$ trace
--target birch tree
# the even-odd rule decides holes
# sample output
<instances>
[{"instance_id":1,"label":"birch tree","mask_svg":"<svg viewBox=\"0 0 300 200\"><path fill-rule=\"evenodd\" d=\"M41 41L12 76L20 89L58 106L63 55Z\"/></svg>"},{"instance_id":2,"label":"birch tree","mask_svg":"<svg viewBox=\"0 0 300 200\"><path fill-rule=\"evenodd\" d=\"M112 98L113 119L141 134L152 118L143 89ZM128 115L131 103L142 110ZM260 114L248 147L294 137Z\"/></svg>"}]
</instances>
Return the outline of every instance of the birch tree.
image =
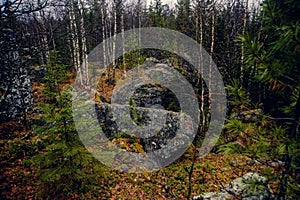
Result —
<instances>
[{"instance_id":1,"label":"birch tree","mask_svg":"<svg viewBox=\"0 0 300 200\"><path fill-rule=\"evenodd\" d=\"M195 3L196 23L196 41L201 45L200 50L199 65L200 63L200 73L202 73L198 75L198 85L201 84L201 103L200 107L201 121L202 126L201 127L201 131L204 131L204 129L206 122L205 100L205 83L202 77L200 76L204 74L203 51L203 7L203 3L201 0L197 0Z\"/></svg>"},{"instance_id":2,"label":"birch tree","mask_svg":"<svg viewBox=\"0 0 300 200\"><path fill-rule=\"evenodd\" d=\"M106 41L105 43L106 37L106 30L107 32L106 28L107 24L106 26L106 4L105 0L102 0L101 5L101 20L102 24L101 22L102 30L102 41L103 55L103 59L104 67L108 66L107 65L107 56ZM107 79L109 75L109 67L107 73Z\"/></svg>"},{"instance_id":3,"label":"birch tree","mask_svg":"<svg viewBox=\"0 0 300 200\"><path fill-rule=\"evenodd\" d=\"M45 10L40 10L37 12L32 13L32 16L37 25L36 26L37 31L36 35L38 36L39 49L40 57L40 64L45 65L48 63L49 59L49 44L48 35L52 33L49 33L50 30L47 30L47 16ZM49 15L48 13L48 17L49 19Z\"/></svg>"},{"instance_id":4,"label":"birch tree","mask_svg":"<svg viewBox=\"0 0 300 200\"><path fill-rule=\"evenodd\" d=\"M72 0L70 1L69 10L70 30L71 36L71 41L72 45L71 52L73 59L73 63L78 75L79 75L80 84L83 85L83 77L80 64L80 54L79 39L77 26L76 21L75 11L74 6L74 0Z\"/></svg>"},{"instance_id":5,"label":"birch tree","mask_svg":"<svg viewBox=\"0 0 300 200\"><path fill-rule=\"evenodd\" d=\"M123 54L122 52L123 57L122 62L123 60L123 72L125 77L127 77L126 68L126 61L125 46L125 28L124 13L124 4L122 8L121 19L121 27L122 43L122 50Z\"/></svg>"},{"instance_id":6,"label":"birch tree","mask_svg":"<svg viewBox=\"0 0 300 200\"><path fill-rule=\"evenodd\" d=\"M84 1L80 0L78 1L78 5L80 14L80 24L81 42L81 51L82 59L81 57L82 65L82 72L84 77L83 79L85 84L89 85L89 77L88 72L89 74L88 65L87 52L86 35L84 19L84 7L83 2Z\"/></svg>"},{"instance_id":7,"label":"birch tree","mask_svg":"<svg viewBox=\"0 0 300 200\"><path fill-rule=\"evenodd\" d=\"M212 97L211 90L213 82L213 61L215 43L215 2L213 2L213 4L211 6L211 41L210 54L209 71L209 81L208 85L209 89L209 112L211 112L211 99Z\"/></svg>"},{"instance_id":8,"label":"birch tree","mask_svg":"<svg viewBox=\"0 0 300 200\"><path fill-rule=\"evenodd\" d=\"M116 57L115 53L116 49L116 43L117 27L117 0L114 0L113 3L113 17L114 21L113 25L114 29L113 35L113 39L112 56L112 61L113 59L112 68L112 78L111 76L112 80L110 81L114 82L115 77L116 61Z\"/></svg>"},{"instance_id":9,"label":"birch tree","mask_svg":"<svg viewBox=\"0 0 300 200\"><path fill-rule=\"evenodd\" d=\"M138 26L139 30L138 39L138 44L141 45L141 35L142 19L142 4L141 0L138 0L137 5L137 9L138 15L137 13L138 21ZM138 62L138 67L140 66L141 52L140 48L139 51L139 53L138 57L139 55Z\"/></svg>"}]
</instances>

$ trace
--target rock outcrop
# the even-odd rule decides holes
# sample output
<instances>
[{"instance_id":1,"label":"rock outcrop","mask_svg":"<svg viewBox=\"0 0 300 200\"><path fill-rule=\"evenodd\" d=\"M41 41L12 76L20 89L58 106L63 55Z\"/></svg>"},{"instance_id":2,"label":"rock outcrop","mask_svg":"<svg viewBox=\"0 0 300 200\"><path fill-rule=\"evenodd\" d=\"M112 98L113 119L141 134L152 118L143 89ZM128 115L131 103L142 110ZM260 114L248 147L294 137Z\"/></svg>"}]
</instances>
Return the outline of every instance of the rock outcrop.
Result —
<instances>
[{"instance_id":1,"label":"rock outcrop","mask_svg":"<svg viewBox=\"0 0 300 200\"><path fill-rule=\"evenodd\" d=\"M1 73L0 78L0 121L5 121L13 119L21 116L25 116L25 113L32 109L33 105L33 98L31 86L29 77L25 68L22 64L22 61L19 55L19 47L18 47L14 31L10 29L2 29L0 32L0 69Z\"/></svg>"},{"instance_id":2,"label":"rock outcrop","mask_svg":"<svg viewBox=\"0 0 300 200\"><path fill-rule=\"evenodd\" d=\"M180 106L178 101L172 92L165 88L148 84L146 84L136 89L131 98L131 102L127 105L96 104L96 109L99 122L104 132L108 138L113 137L123 132L131 132L138 126L142 128L136 132L146 131L150 134L148 135L141 135L141 142L146 152L154 151L160 149L176 136L176 133L182 125L182 113L180 113ZM130 116L128 116L128 123L118 124L116 117L113 116L113 113L119 113L119 115L126 115L124 114L130 111ZM117 107L118 111L114 112Z\"/></svg>"}]
</instances>

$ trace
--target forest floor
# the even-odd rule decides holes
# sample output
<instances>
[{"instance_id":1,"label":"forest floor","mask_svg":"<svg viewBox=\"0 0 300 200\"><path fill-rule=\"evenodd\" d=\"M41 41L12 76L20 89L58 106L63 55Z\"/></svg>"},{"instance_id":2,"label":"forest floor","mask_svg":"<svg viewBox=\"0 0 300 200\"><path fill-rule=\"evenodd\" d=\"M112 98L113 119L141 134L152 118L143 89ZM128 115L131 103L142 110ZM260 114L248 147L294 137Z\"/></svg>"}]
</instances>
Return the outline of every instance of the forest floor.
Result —
<instances>
[{"instance_id":1,"label":"forest floor","mask_svg":"<svg viewBox=\"0 0 300 200\"><path fill-rule=\"evenodd\" d=\"M103 179L99 184L102 189L98 194L88 192L84 194L74 194L68 199L167 199L172 199L173 196L177 199L184 199L187 195L189 179L188 178L188 170L192 164L192 157L193 151L191 147L181 158L174 163L156 172L139 174L121 173L103 166ZM36 199L36 194L38 190L38 181L35 169L26 162L34 153L33 147L36 140L32 133L32 130L25 130L25 127L16 121L13 121L0 124L0 199ZM241 176L249 172L253 172L261 174L274 173L274 180L269 180L272 193L276 193L278 189L278 182L276 182L276 175L280 174L281 169L277 168L264 166L245 157L238 155L228 155L212 153L202 158L196 160L192 177L192 197L207 192L215 192L220 190L224 185ZM43 88L43 84L34 83L33 87L35 103L42 101L43 97L42 92ZM106 88L104 95L108 100L112 92L112 87L104 83L100 88ZM69 80L64 84L73 84L75 79L70 75ZM117 71L117 76L120 77L121 73Z\"/></svg>"},{"instance_id":2,"label":"forest floor","mask_svg":"<svg viewBox=\"0 0 300 200\"><path fill-rule=\"evenodd\" d=\"M99 190L98 199L171 199L172 195L179 199L184 199L188 189L188 172L185 170L190 167L192 163L191 158L191 150L176 162L165 168L155 172L139 174L121 173L103 166L105 179L102 183L102 187L105 188L105 192ZM18 129L18 123L11 122L0 125L1 135L1 146L0 175L1 173L0 186L1 191L0 195L2 199L34 199L38 189L36 172L33 167L26 165L26 161L31 155L27 153L26 145L34 140L33 138L23 139L27 132ZM219 191L224 185L229 183L233 180L249 172L255 172L263 175L267 171L271 170L274 174L279 173L279 171L253 162L249 159L241 156L230 156L212 153L203 158L197 159L192 177L192 195L195 196L202 193ZM69 199L79 199L83 196L88 199L95 199L95 194L88 193L83 195L79 194L75 194ZM278 183L270 181L271 191L276 194ZM170 189L167 194L165 186L167 184ZM8 141L5 139L8 134L11 136Z\"/></svg>"}]
</instances>

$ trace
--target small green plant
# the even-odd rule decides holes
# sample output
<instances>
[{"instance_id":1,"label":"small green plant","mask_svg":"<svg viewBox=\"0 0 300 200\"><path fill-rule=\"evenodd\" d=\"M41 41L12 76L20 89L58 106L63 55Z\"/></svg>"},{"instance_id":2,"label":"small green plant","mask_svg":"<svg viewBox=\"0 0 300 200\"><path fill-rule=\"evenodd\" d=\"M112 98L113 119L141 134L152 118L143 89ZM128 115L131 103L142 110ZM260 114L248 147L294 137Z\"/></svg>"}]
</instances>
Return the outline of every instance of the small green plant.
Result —
<instances>
[{"instance_id":1,"label":"small green plant","mask_svg":"<svg viewBox=\"0 0 300 200\"><path fill-rule=\"evenodd\" d=\"M143 117L142 113L139 113L137 107L136 103L135 102L131 97L130 100L129 105L132 107L130 108L132 120L137 124L140 125L141 123L141 119L142 121Z\"/></svg>"},{"instance_id":2,"label":"small green plant","mask_svg":"<svg viewBox=\"0 0 300 200\"><path fill-rule=\"evenodd\" d=\"M238 109L238 111L243 110L246 108L249 108L251 105L251 103L248 95L246 89L242 87L240 83L238 81L234 81L231 85L227 85L226 89L227 89L229 101L230 106L233 107L233 111L237 111L234 109Z\"/></svg>"}]
</instances>

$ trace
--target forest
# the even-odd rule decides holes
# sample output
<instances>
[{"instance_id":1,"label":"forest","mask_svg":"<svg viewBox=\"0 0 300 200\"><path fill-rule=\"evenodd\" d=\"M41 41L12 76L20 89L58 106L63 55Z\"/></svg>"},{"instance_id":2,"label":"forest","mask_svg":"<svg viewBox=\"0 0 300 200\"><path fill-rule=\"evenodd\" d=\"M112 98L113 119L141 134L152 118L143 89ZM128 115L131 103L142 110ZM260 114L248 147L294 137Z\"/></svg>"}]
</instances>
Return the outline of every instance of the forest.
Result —
<instances>
[{"instance_id":1,"label":"forest","mask_svg":"<svg viewBox=\"0 0 300 200\"><path fill-rule=\"evenodd\" d=\"M300 199L300 0L175 0L171 1L158 0L0 0L0 199L209 199L213 200L232 199L254 200L259 199Z\"/></svg>"}]
</instances>

